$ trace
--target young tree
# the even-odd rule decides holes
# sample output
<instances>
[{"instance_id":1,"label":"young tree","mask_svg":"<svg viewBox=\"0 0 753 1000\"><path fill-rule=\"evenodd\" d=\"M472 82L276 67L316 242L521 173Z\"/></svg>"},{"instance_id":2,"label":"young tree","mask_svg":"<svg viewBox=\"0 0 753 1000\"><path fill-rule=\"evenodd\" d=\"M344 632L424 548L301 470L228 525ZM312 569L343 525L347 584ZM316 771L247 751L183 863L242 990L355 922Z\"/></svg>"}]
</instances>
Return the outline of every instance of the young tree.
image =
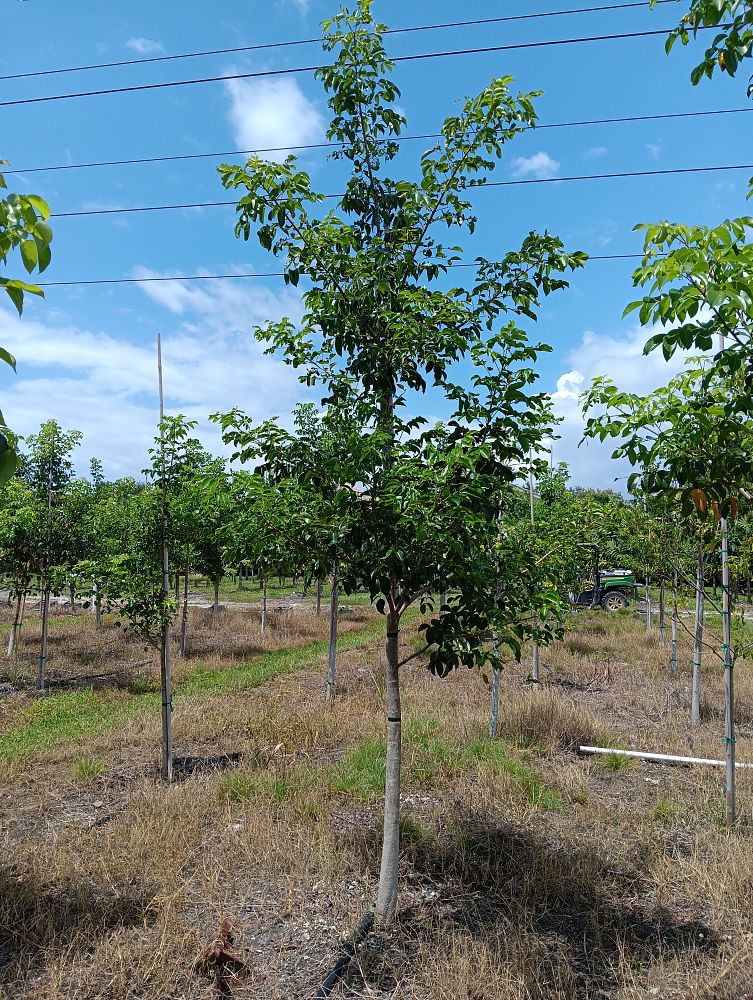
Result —
<instances>
[{"instance_id":1,"label":"young tree","mask_svg":"<svg viewBox=\"0 0 753 1000\"><path fill-rule=\"evenodd\" d=\"M587 420L585 436L619 439L612 457L626 458L639 470L631 475L629 484L638 483L649 494L677 497L686 516L695 512L705 517L711 510L720 523L722 576L722 650L725 673L725 736L727 767L726 806L728 823L735 823L734 665L739 651L732 648L727 518L737 514L740 493L753 481L753 422L739 413L728 413L727 400L739 387L740 376L723 378L717 369L697 365L670 380L668 385L645 397L620 391L608 378L597 378L584 397L584 410L597 409L598 413Z\"/></svg>"},{"instance_id":2,"label":"young tree","mask_svg":"<svg viewBox=\"0 0 753 1000\"><path fill-rule=\"evenodd\" d=\"M494 262L479 257L470 287L448 287L447 266L459 261L459 250L440 241L438 229L474 231L475 221L468 191L485 182L508 141L535 123L534 94L511 95L511 78L497 79L443 123L441 140L421 157L419 182L389 177L405 121L396 105L399 95L383 45L384 26L373 22L370 0L363 0L324 23L324 49L336 53L333 63L318 71L333 115L327 137L339 146L333 156L350 170L340 206L318 217L314 210L323 200L291 156L282 165L251 158L245 166L222 166L219 173L226 188L246 190L238 204L237 234L247 240L255 227L260 244L283 259L288 283L306 277L305 314L299 328L288 320L269 324L256 333L302 372L302 382L325 387L326 404L352 412L365 431L356 437L351 455L369 499L351 498L342 577L343 590L367 589L386 618L387 775L382 858L376 913L380 921L390 921L396 910L399 836L401 718L399 673L401 619L409 605L438 589L439 575L453 595L444 614L424 627L432 669L443 675L458 665L475 666L494 660L488 644L491 628L519 653L521 639L534 630L519 611L517 579L496 602L493 570L478 556L494 528L497 494L550 427L545 397L532 391L532 365L541 347L529 345L517 320L535 318L540 298L567 284L561 272L583 265L584 255L566 253L560 239L531 232L519 249ZM408 410L410 393L429 391L445 401L453 415L441 437ZM551 635L549 619L543 614L539 638ZM469 382L461 382L460 363L471 366Z\"/></svg>"}]
</instances>

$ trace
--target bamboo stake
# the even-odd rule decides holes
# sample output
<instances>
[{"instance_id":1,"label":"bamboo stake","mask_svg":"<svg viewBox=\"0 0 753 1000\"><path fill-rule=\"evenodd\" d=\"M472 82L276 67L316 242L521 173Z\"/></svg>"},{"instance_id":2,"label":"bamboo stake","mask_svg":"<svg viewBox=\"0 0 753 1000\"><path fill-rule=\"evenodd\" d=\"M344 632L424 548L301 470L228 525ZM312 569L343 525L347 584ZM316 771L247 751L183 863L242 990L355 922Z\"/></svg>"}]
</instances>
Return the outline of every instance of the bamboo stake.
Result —
<instances>
[{"instance_id":1,"label":"bamboo stake","mask_svg":"<svg viewBox=\"0 0 753 1000\"><path fill-rule=\"evenodd\" d=\"M728 521L726 517L721 519L722 596L723 642L725 681L725 741L726 773L725 796L726 820L728 825L734 825L736 818L735 753L734 698L734 662L731 647L731 616Z\"/></svg>"},{"instance_id":2,"label":"bamboo stake","mask_svg":"<svg viewBox=\"0 0 753 1000\"><path fill-rule=\"evenodd\" d=\"M694 647L691 704L691 724L694 728L700 725L701 666L702 662L703 630L705 603L705 580L703 543L699 539L696 576L696 601Z\"/></svg>"},{"instance_id":3,"label":"bamboo stake","mask_svg":"<svg viewBox=\"0 0 753 1000\"><path fill-rule=\"evenodd\" d=\"M673 678L677 676L677 632L678 610L678 573L675 565L673 580L673 603L671 623L671 654L670 659L671 675Z\"/></svg>"},{"instance_id":4,"label":"bamboo stake","mask_svg":"<svg viewBox=\"0 0 753 1000\"><path fill-rule=\"evenodd\" d=\"M161 639L161 661L160 665L162 697L162 726L163 736L162 759L162 777L165 782L171 783L173 778L172 721L172 703L170 657L169 623L165 617ZM162 369L161 336L157 333L157 349L160 422L160 456L162 496L162 518L161 522L162 544L162 581L163 613L170 594L169 555L167 537L167 489L165 465L164 418L164 399Z\"/></svg>"},{"instance_id":5,"label":"bamboo stake","mask_svg":"<svg viewBox=\"0 0 753 1000\"><path fill-rule=\"evenodd\" d=\"M534 506L534 487L532 463L533 457L533 449L529 448L529 491L530 513L530 522L533 529L535 527ZM532 664L531 679L534 685L538 685L540 680L540 649L538 643L534 640L532 650ZM538 616L536 615L533 620L534 626L538 626Z\"/></svg>"},{"instance_id":6,"label":"bamboo stake","mask_svg":"<svg viewBox=\"0 0 753 1000\"><path fill-rule=\"evenodd\" d=\"M329 702L334 700L335 690L336 649L339 599L339 574L336 560L333 564L331 600L330 605L330 624L328 670L326 690L326 698Z\"/></svg>"}]
</instances>

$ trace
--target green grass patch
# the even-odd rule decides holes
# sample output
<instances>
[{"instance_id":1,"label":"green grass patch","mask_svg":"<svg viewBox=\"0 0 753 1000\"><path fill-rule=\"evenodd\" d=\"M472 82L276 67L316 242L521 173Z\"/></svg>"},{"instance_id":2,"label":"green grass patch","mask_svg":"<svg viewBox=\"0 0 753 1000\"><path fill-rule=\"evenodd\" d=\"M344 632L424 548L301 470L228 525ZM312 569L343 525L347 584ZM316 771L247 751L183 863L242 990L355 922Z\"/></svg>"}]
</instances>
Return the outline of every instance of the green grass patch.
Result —
<instances>
[{"instance_id":1,"label":"green grass patch","mask_svg":"<svg viewBox=\"0 0 753 1000\"><path fill-rule=\"evenodd\" d=\"M282 802L291 797L292 791L291 784L287 781L271 772L252 772L239 770L226 773L221 776L219 783L219 792L222 799L234 804L245 804L251 801L260 799L274 804Z\"/></svg>"},{"instance_id":2,"label":"green grass patch","mask_svg":"<svg viewBox=\"0 0 753 1000\"><path fill-rule=\"evenodd\" d=\"M551 788L538 773L516 758L509 756L504 743L498 740L481 739L469 743L461 752L461 757L465 763L475 763L494 775L507 774L512 778L515 786L531 804L554 811L561 811L564 807L564 801L561 795Z\"/></svg>"},{"instance_id":3,"label":"green grass patch","mask_svg":"<svg viewBox=\"0 0 753 1000\"><path fill-rule=\"evenodd\" d=\"M676 806L666 798L661 798L656 801L651 812L651 818L656 822L667 824L673 824L677 821L678 815L678 810Z\"/></svg>"},{"instance_id":4,"label":"green grass patch","mask_svg":"<svg viewBox=\"0 0 753 1000\"><path fill-rule=\"evenodd\" d=\"M99 777L103 773L105 766L104 762L101 758L91 757L86 757L77 762L72 769L73 776L78 779L85 781Z\"/></svg>"},{"instance_id":5,"label":"green grass patch","mask_svg":"<svg viewBox=\"0 0 753 1000\"><path fill-rule=\"evenodd\" d=\"M333 790L349 794L361 800L367 800L384 792L386 776L386 741L369 738L363 741L333 767L331 782Z\"/></svg>"},{"instance_id":6,"label":"green grass patch","mask_svg":"<svg viewBox=\"0 0 753 1000\"><path fill-rule=\"evenodd\" d=\"M0 759L7 763L23 758L28 758L49 749L71 741L89 738L125 725L139 711L158 708L158 700L151 696L115 699L103 697L90 690L59 694L38 700L22 712L19 724L0 738Z\"/></svg>"}]
</instances>

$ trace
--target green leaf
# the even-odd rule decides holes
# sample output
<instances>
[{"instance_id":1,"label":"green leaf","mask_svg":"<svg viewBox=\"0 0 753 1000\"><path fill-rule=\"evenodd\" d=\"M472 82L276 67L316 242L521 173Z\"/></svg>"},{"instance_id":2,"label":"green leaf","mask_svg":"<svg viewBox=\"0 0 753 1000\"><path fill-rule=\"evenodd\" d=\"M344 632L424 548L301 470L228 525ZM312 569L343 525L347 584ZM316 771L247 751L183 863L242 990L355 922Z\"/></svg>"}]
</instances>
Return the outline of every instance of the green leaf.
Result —
<instances>
[{"instance_id":1,"label":"green leaf","mask_svg":"<svg viewBox=\"0 0 753 1000\"><path fill-rule=\"evenodd\" d=\"M0 347L0 359L10 366L16 372L16 360L14 356L9 353L6 349ZM2 419L0 417L0 423L3 423Z\"/></svg>"}]
</instances>

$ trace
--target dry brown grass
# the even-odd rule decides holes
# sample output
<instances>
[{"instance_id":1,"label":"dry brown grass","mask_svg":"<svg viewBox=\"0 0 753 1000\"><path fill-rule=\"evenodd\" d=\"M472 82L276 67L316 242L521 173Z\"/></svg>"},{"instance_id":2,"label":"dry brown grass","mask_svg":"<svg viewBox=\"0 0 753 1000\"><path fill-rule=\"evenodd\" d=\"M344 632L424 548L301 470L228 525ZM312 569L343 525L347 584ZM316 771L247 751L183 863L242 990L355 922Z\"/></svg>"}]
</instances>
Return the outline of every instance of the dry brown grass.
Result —
<instances>
[{"instance_id":1,"label":"dry brown grass","mask_svg":"<svg viewBox=\"0 0 753 1000\"><path fill-rule=\"evenodd\" d=\"M539 691L526 686L527 665L509 664L503 676L499 739L492 749L484 742L490 689L467 671L439 681L415 662L404 670L405 821L400 918L389 934L371 934L339 996L455 1000L636 1000L640 998L738 1000L753 989L751 774L740 772L740 829L730 833L718 825L722 772L632 764L615 770L573 752L580 740L606 740L649 749L688 751L688 647L683 644L680 677L669 678L668 654L632 620L598 615L579 620L576 634L542 654L545 682ZM4 770L2 798L4 864L0 878L0 989L15 1000L197 1000L210 995L210 983L193 972L194 962L227 917L236 929L237 949L254 971L250 981L233 985L233 996L272 1000L309 997L331 966L340 935L352 928L373 897L379 857L379 794L340 790L335 777L359 747L377 746L383 731L380 641L339 658L340 690L334 707L322 701L323 661L251 689L186 698L175 707L175 733L178 752L201 755L241 752L237 769L200 771L167 789L153 777L160 722L155 712L141 712L118 729L52 749ZM192 655L230 670L249 656L323 635L325 622L300 613L280 621L261 642L248 611L241 618L193 628ZM703 682L710 711L692 739L694 753L721 755L721 671L710 663ZM74 678L96 640L79 623L56 650L56 668ZM749 664L740 665L738 687L743 707L753 694ZM744 708L740 721L739 757L749 754L751 728ZM16 715L0 715L0 734Z\"/></svg>"}]
</instances>

